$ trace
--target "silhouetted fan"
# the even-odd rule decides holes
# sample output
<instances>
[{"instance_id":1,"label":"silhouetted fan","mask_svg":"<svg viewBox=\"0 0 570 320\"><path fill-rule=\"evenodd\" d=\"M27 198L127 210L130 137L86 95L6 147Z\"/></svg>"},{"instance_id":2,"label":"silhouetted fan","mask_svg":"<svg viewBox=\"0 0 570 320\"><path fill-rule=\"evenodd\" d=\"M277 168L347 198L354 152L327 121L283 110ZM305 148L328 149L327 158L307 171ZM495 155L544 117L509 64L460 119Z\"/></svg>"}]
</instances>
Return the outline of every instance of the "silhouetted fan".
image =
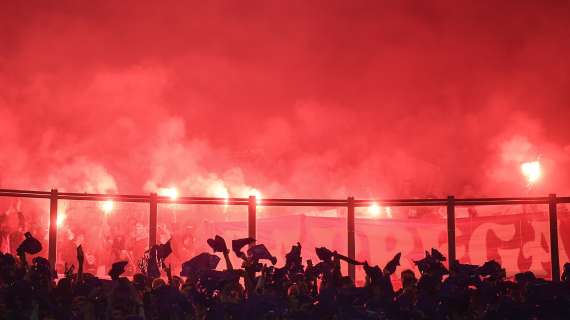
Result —
<instances>
[{"instance_id":1,"label":"silhouetted fan","mask_svg":"<svg viewBox=\"0 0 570 320\"><path fill-rule=\"evenodd\" d=\"M420 272L420 273L424 273L429 270L432 263L435 262L431 257L430 253L427 251L425 251L425 257L422 259L416 261L415 259L414 262L414 263L418 268Z\"/></svg>"},{"instance_id":2,"label":"silhouetted fan","mask_svg":"<svg viewBox=\"0 0 570 320\"><path fill-rule=\"evenodd\" d=\"M236 270L226 270L222 271L212 270L204 270L200 275L200 281L201 285L208 289L208 290L213 291L222 287L227 283L231 282L235 282L239 281L240 275Z\"/></svg>"},{"instance_id":3,"label":"silhouetted fan","mask_svg":"<svg viewBox=\"0 0 570 320\"><path fill-rule=\"evenodd\" d=\"M17 249L18 256L24 253L29 254L35 254L39 253L42 249L42 246L40 242L35 238L34 238L30 232L26 232L25 234L25 238L22 242Z\"/></svg>"},{"instance_id":4,"label":"silhouetted fan","mask_svg":"<svg viewBox=\"0 0 570 320\"><path fill-rule=\"evenodd\" d=\"M47 278L51 277L55 278L57 277L57 273L52 273L51 271L51 267L48 260L42 257L34 257L32 260L32 264L31 269L35 272L41 274Z\"/></svg>"},{"instance_id":5,"label":"silhouetted fan","mask_svg":"<svg viewBox=\"0 0 570 320\"><path fill-rule=\"evenodd\" d=\"M41 257L37 256L39 257L34 257L32 260L32 264L35 265L45 267L50 267L49 261L45 258Z\"/></svg>"},{"instance_id":6,"label":"silhouetted fan","mask_svg":"<svg viewBox=\"0 0 570 320\"><path fill-rule=\"evenodd\" d=\"M274 282L285 281L285 276L288 274L288 270L284 267L282 268L275 268L272 275L273 279ZM290 276L292 279L296 277L298 278L299 274L290 274ZM304 275L300 274L301 277L300 278L304 277L302 276Z\"/></svg>"},{"instance_id":7,"label":"silhouetted fan","mask_svg":"<svg viewBox=\"0 0 570 320\"><path fill-rule=\"evenodd\" d=\"M111 270L108 273L113 279L118 277L125 272L125 268L128 263L128 261L119 261L114 263L113 262Z\"/></svg>"},{"instance_id":8,"label":"silhouetted fan","mask_svg":"<svg viewBox=\"0 0 570 320\"><path fill-rule=\"evenodd\" d=\"M221 237L219 235L215 235L214 239L207 239L207 241L208 245L212 248L214 252L219 252L224 253L228 252L227 246L225 240Z\"/></svg>"},{"instance_id":9,"label":"silhouetted fan","mask_svg":"<svg viewBox=\"0 0 570 320\"><path fill-rule=\"evenodd\" d=\"M167 258L172 252L171 243L171 239L169 239L166 243L162 244L159 244L157 248L157 257L159 260L163 260Z\"/></svg>"},{"instance_id":10,"label":"silhouetted fan","mask_svg":"<svg viewBox=\"0 0 570 320\"><path fill-rule=\"evenodd\" d=\"M439 261L442 262L447 260L445 256L440 252L437 249L433 248L431 250L431 255L434 259Z\"/></svg>"},{"instance_id":11,"label":"silhouetted fan","mask_svg":"<svg viewBox=\"0 0 570 320\"><path fill-rule=\"evenodd\" d=\"M204 252L183 263L182 265L182 269L180 273L181 276L187 277L193 274L208 270L212 270L216 268L220 260L218 256L214 255Z\"/></svg>"},{"instance_id":12,"label":"silhouetted fan","mask_svg":"<svg viewBox=\"0 0 570 320\"><path fill-rule=\"evenodd\" d=\"M396 270L397 266L401 265L400 264L401 252L399 252L388 262L384 268L384 273L389 275L393 274Z\"/></svg>"},{"instance_id":13,"label":"silhouetted fan","mask_svg":"<svg viewBox=\"0 0 570 320\"><path fill-rule=\"evenodd\" d=\"M498 263L494 260L489 260L491 261L486 261L478 270L479 274L483 276L498 276L501 272L502 269L500 264Z\"/></svg>"},{"instance_id":14,"label":"silhouetted fan","mask_svg":"<svg viewBox=\"0 0 570 320\"><path fill-rule=\"evenodd\" d=\"M365 271L365 272L370 278L372 282L374 282L380 279L383 275L383 273L379 266L371 266L367 264L369 263L365 263L363 267Z\"/></svg>"},{"instance_id":15,"label":"silhouetted fan","mask_svg":"<svg viewBox=\"0 0 570 320\"><path fill-rule=\"evenodd\" d=\"M273 265L275 265L277 261L276 257L271 255L267 248L263 244L259 244L251 247L248 249L247 254L255 260L265 259L270 260Z\"/></svg>"},{"instance_id":16,"label":"silhouetted fan","mask_svg":"<svg viewBox=\"0 0 570 320\"><path fill-rule=\"evenodd\" d=\"M333 256L333 252L328 249L324 247L318 247L320 248L315 248L316 253L318 257L321 261L327 261L331 260Z\"/></svg>"},{"instance_id":17,"label":"silhouetted fan","mask_svg":"<svg viewBox=\"0 0 570 320\"><path fill-rule=\"evenodd\" d=\"M414 262L418 267L421 274L427 273L431 273L435 275L441 276L449 273L445 266L443 265L441 261L434 257L427 251L425 251L425 258Z\"/></svg>"},{"instance_id":18,"label":"silhouetted fan","mask_svg":"<svg viewBox=\"0 0 570 320\"><path fill-rule=\"evenodd\" d=\"M462 264L457 260L455 260L453 264L453 270L458 273L468 275L472 275L478 272L478 271L480 267L479 265L467 264Z\"/></svg>"},{"instance_id":19,"label":"silhouetted fan","mask_svg":"<svg viewBox=\"0 0 570 320\"><path fill-rule=\"evenodd\" d=\"M297 244L292 246L292 247L289 253L286 254L286 264L288 264L299 263L301 259L301 245L298 241Z\"/></svg>"},{"instance_id":20,"label":"silhouetted fan","mask_svg":"<svg viewBox=\"0 0 570 320\"><path fill-rule=\"evenodd\" d=\"M244 238L232 240L232 249L233 251L236 255L237 256L241 258L245 258L245 255L241 250L244 246L255 243L256 240L252 238L248 237L249 238Z\"/></svg>"},{"instance_id":21,"label":"silhouetted fan","mask_svg":"<svg viewBox=\"0 0 570 320\"><path fill-rule=\"evenodd\" d=\"M535 274L530 271L525 271L527 272L522 272L515 274L514 278L517 283L523 283L532 282L536 280Z\"/></svg>"},{"instance_id":22,"label":"silhouetted fan","mask_svg":"<svg viewBox=\"0 0 570 320\"><path fill-rule=\"evenodd\" d=\"M10 254L7 253L5 254L1 252L0 253L0 265L5 265L7 266L14 265L16 262L15 258Z\"/></svg>"}]
</instances>

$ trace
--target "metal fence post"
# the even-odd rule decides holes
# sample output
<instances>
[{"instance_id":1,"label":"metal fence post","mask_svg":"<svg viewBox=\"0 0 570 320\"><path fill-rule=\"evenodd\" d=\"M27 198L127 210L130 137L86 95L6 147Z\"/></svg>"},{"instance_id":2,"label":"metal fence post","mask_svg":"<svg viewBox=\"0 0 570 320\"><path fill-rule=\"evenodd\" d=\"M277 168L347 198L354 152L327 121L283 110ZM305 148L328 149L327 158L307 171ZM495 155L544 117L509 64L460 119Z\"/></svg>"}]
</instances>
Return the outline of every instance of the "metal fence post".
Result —
<instances>
[{"instance_id":1,"label":"metal fence post","mask_svg":"<svg viewBox=\"0 0 570 320\"><path fill-rule=\"evenodd\" d=\"M456 259L456 248L455 225L455 200L454 196L448 196L447 205L447 221L448 243L448 259L449 265L450 271Z\"/></svg>"},{"instance_id":2,"label":"metal fence post","mask_svg":"<svg viewBox=\"0 0 570 320\"><path fill-rule=\"evenodd\" d=\"M347 216L347 233L348 257L354 260L355 258L355 216L354 197L348 197ZM351 279L355 282L355 273L356 275L355 265L348 263L348 274Z\"/></svg>"},{"instance_id":3,"label":"metal fence post","mask_svg":"<svg viewBox=\"0 0 570 320\"><path fill-rule=\"evenodd\" d=\"M256 239L256 211L257 201L255 196L251 196L249 197L248 206L248 237L255 239Z\"/></svg>"},{"instance_id":4,"label":"metal fence post","mask_svg":"<svg viewBox=\"0 0 570 320\"><path fill-rule=\"evenodd\" d=\"M552 281L556 282L560 282L560 264L559 259L558 236L557 209L557 205L556 194L549 194L549 215L550 237L551 266Z\"/></svg>"},{"instance_id":5,"label":"metal fence post","mask_svg":"<svg viewBox=\"0 0 570 320\"><path fill-rule=\"evenodd\" d=\"M158 208L157 199L157 194L155 193L151 193L150 196L150 204L149 227L149 249L155 245L156 245L157 235L157 206Z\"/></svg>"},{"instance_id":6,"label":"metal fence post","mask_svg":"<svg viewBox=\"0 0 570 320\"><path fill-rule=\"evenodd\" d=\"M52 189L50 197L50 216L48 248L48 260L52 270L55 270L57 251L57 231L58 201L58 193L57 189Z\"/></svg>"}]
</instances>

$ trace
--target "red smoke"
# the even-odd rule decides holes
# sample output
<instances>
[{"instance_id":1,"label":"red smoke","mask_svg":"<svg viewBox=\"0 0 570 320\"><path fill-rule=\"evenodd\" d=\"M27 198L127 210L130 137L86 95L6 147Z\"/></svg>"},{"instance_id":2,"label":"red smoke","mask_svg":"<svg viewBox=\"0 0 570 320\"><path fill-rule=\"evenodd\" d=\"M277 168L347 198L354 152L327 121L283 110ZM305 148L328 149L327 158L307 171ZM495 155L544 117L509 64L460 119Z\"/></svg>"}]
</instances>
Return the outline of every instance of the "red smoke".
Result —
<instances>
[{"instance_id":1,"label":"red smoke","mask_svg":"<svg viewBox=\"0 0 570 320\"><path fill-rule=\"evenodd\" d=\"M98 192L141 193L176 186L181 195L247 196L256 188L265 197L313 196L332 197L381 197L519 195L526 192L526 180L520 173L520 164L540 157L544 175L532 192L569 194L570 190L570 134L567 111L570 100L570 51L569 4L555 1L475 2L438 1L430 4L419 1L378 2L314 1L257 1L226 3L167 1L144 4L139 1L31 3L19 1L3 3L0 8L0 187Z\"/></svg>"}]
</instances>

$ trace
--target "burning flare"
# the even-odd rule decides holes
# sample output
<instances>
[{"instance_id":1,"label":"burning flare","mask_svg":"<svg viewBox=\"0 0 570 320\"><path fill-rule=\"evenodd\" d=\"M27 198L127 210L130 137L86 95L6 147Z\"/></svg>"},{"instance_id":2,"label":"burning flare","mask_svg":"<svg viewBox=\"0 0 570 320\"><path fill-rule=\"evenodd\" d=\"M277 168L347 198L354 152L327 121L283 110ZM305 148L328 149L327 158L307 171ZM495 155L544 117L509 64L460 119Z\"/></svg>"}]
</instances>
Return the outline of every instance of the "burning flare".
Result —
<instances>
[{"instance_id":1,"label":"burning flare","mask_svg":"<svg viewBox=\"0 0 570 320\"><path fill-rule=\"evenodd\" d=\"M368 207L367 212L370 217L379 217L392 218L392 209L389 207L385 207L381 206L377 203L373 203Z\"/></svg>"},{"instance_id":2,"label":"burning flare","mask_svg":"<svg viewBox=\"0 0 570 320\"><path fill-rule=\"evenodd\" d=\"M175 200L177 199L179 194L177 188L173 187L169 187L171 188L159 188L158 193L159 196L169 197L171 200Z\"/></svg>"},{"instance_id":3,"label":"burning flare","mask_svg":"<svg viewBox=\"0 0 570 320\"><path fill-rule=\"evenodd\" d=\"M372 203L368 208L368 213L370 216L377 217L381 214L381 210L382 208L376 203Z\"/></svg>"},{"instance_id":4,"label":"burning flare","mask_svg":"<svg viewBox=\"0 0 570 320\"><path fill-rule=\"evenodd\" d=\"M66 219L67 217L66 213L62 212L61 212L57 214L57 219L56 223L57 227L61 227Z\"/></svg>"},{"instance_id":5,"label":"burning flare","mask_svg":"<svg viewBox=\"0 0 570 320\"><path fill-rule=\"evenodd\" d=\"M529 186L532 185L540 179L542 173L541 170L540 162L538 160L534 160L536 161L526 162L521 164L521 170L522 174L526 177Z\"/></svg>"},{"instance_id":6,"label":"burning flare","mask_svg":"<svg viewBox=\"0 0 570 320\"><path fill-rule=\"evenodd\" d=\"M223 182L216 182L211 185L209 189L212 195L213 194L215 197L220 198L224 198L224 202L226 207L228 206L229 200L229 193Z\"/></svg>"},{"instance_id":7,"label":"burning flare","mask_svg":"<svg viewBox=\"0 0 570 320\"><path fill-rule=\"evenodd\" d=\"M256 203L257 205L261 205L262 203L262 195L260 191L254 188L252 188L249 193L250 196L255 196L256 198Z\"/></svg>"},{"instance_id":8,"label":"burning flare","mask_svg":"<svg viewBox=\"0 0 570 320\"><path fill-rule=\"evenodd\" d=\"M108 201L104 201L101 206L102 211L106 214L110 214L112 211L114 207L114 202L111 200L106 200Z\"/></svg>"}]
</instances>

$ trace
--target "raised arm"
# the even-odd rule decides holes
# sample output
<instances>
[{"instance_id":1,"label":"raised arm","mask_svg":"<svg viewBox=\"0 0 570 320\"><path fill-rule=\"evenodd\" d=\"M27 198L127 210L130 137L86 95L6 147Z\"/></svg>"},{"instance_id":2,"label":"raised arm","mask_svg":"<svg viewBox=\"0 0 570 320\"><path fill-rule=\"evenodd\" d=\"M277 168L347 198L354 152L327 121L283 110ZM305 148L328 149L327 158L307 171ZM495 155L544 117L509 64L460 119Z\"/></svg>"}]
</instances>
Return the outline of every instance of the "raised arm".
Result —
<instances>
[{"instance_id":1,"label":"raised arm","mask_svg":"<svg viewBox=\"0 0 570 320\"><path fill-rule=\"evenodd\" d=\"M229 270L233 270L233 266L229 257L229 250L227 250L223 253L226 264L226 269Z\"/></svg>"},{"instance_id":2,"label":"raised arm","mask_svg":"<svg viewBox=\"0 0 570 320\"><path fill-rule=\"evenodd\" d=\"M83 271L84 257L84 253L80 244L77 248L77 255L78 265L77 282L80 283L83 281Z\"/></svg>"}]
</instances>

